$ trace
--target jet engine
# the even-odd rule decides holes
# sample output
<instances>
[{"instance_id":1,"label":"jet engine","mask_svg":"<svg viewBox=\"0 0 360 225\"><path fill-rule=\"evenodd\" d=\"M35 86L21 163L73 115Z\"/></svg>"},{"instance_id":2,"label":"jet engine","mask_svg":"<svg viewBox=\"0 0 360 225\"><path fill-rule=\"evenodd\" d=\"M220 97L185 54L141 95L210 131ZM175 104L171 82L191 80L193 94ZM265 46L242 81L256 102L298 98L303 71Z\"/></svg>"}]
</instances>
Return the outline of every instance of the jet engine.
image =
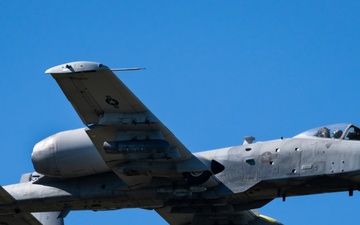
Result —
<instances>
[{"instance_id":1,"label":"jet engine","mask_svg":"<svg viewBox=\"0 0 360 225\"><path fill-rule=\"evenodd\" d=\"M61 132L51 136L41 141L35 145L32 154L32 160L34 167L37 172L48 176L61 177L76 177L90 175L110 171L109 167L106 164L88 136L84 128L79 129Z\"/></svg>"}]
</instances>

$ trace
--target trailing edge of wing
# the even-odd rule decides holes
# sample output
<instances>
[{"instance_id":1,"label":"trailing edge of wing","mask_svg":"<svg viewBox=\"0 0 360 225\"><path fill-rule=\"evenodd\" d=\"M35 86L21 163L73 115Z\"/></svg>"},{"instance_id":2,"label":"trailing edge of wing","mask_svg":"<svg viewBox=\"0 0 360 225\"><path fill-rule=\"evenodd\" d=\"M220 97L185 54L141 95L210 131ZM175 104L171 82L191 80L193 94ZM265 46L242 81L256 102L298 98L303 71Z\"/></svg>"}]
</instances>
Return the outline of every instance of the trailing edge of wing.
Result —
<instances>
[{"instance_id":1,"label":"trailing edge of wing","mask_svg":"<svg viewBox=\"0 0 360 225\"><path fill-rule=\"evenodd\" d=\"M171 225L202 225L225 224L238 224L261 225L283 225L283 224L274 219L260 214L255 210L248 210L237 212L225 212L203 213L176 213L172 212L172 207L168 206L162 208L156 209L156 212L162 217ZM201 211L201 209L198 210Z\"/></svg>"}]
</instances>

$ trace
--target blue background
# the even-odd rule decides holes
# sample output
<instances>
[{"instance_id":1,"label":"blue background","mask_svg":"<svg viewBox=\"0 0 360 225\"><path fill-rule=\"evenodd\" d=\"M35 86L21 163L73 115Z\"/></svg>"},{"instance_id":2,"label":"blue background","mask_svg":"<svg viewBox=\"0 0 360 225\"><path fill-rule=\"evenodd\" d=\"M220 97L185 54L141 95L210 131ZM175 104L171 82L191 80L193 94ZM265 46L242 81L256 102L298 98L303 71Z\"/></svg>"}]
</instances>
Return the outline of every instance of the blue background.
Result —
<instances>
[{"instance_id":1,"label":"blue background","mask_svg":"<svg viewBox=\"0 0 360 225\"><path fill-rule=\"evenodd\" d=\"M69 2L53 1L0 1L0 69L1 167L0 185L4 185L18 182L22 173L33 171L30 156L35 143L54 133L84 126L51 76L43 74L45 70L55 65L78 60L98 61L112 68L125 67L147 67L144 71L116 73L130 88L192 152L243 144L242 136L253 135L259 141L293 136L307 129L333 123L346 122L360 125L359 79L360 65L360 1L210 1L73 1ZM344 192L340 193L288 198L285 202L277 198L259 210L263 214L273 217L288 225L317 224L358 224L359 193L355 192L353 198ZM66 219L66 225L85 224L91 225L136 224L167 224L156 212L134 209L126 209L110 212L71 212Z\"/></svg>"}]
</instances>

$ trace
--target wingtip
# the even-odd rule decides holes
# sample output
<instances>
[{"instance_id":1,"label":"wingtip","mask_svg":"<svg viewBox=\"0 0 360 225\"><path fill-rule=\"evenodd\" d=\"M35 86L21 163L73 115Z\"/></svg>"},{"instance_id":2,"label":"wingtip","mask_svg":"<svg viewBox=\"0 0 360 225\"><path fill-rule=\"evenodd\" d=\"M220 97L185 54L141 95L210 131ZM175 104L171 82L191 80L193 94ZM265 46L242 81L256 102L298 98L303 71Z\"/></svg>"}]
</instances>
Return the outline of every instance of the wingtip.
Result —
<instances>
[{"instance_id":1,"label":"wingtip","mask_svg":"<svg viewBox=\"0 0 360 225\"><path fill-rule=\"evenodd\" d=\"M100 63L95 62L83 61L78 61L76 62L72 62L63 64L50 68L45 71L45 74L52 74L71 73L82 72L93 71L101 69L109 68L108 67Z\"/></svg>"}]
</instances>

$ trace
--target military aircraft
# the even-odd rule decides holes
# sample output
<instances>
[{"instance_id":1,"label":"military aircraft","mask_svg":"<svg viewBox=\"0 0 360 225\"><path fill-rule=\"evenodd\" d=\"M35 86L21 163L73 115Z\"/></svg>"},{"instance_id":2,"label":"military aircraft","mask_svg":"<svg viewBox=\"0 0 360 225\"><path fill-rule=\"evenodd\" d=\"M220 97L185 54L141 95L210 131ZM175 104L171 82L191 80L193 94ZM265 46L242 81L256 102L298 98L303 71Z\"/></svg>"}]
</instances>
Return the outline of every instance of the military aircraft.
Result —
<instances>
[{"instance_id":1,"label":"military aircraft","mask_svg":"<svg viewBox=\"0 0 360 225\"><path fill-rule=\"evenodd\" d=\"M258 213L255 209L263 206L278 197L285 200L287 196L295 196L338 191L348 191L351 196L354 190L358 190L360 182L360 129L352 124L339 124L321 127L304 132L292 138L285 138L264 142L254 142L254 137L245 137L243 145L208 151L193 153L183 145L137 97L120 81L113 71L103 64L91 62L72 62L50 68L45 72L51 74L75 109L86 127L79 129L61 132L44 139L35 145L32 154L32 161L36 172L22 174L20 183L0 187L0 225L62 225L67 214L74 210L108 210L128 208L140 208L154 210L171 225L207 225L240 224L259 225L282 224L276 220Z\"/></svg>"}]
</instances>

